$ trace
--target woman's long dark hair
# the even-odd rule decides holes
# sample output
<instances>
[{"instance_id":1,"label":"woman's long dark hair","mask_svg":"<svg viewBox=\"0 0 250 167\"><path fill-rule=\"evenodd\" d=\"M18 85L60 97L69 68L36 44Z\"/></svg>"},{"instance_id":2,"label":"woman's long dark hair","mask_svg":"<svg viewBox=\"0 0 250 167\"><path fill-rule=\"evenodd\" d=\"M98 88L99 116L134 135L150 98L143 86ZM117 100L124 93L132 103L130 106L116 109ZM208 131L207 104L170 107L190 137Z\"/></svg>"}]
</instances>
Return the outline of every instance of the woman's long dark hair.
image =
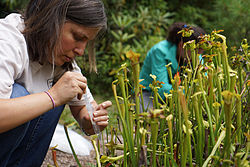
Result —
<instances>
[{"instance_id":1,"label":"woman's long dark hair","mask_svg":"<svg viewBox=\"0 0 250 167\"><path fill-rule=\"evenodd\" d=\"M183 22L177 22L175 23L174 23L169 27L167 39L169 41L173 44L177 45L178 46L180 42L182 42L184 43L191 40L195 40L196 42L197 43L199 39L198 37L205 34L205 32L202 28L193 26L190 26ZM189 27L194 31L192 35L189 37L182 37L182 35L180 32L179 34L177 33L186 27ZM181 54L177 53L176 58L178 62L179 66L183 65L185 60L184 54Z\"/></svg>"},{"instance_id":2,"label":"woman's long dark hair","mask_svg":"<svg viewBox=\"0 0 250 167\"><path fill-rule=\"evenodd\" d=\"M25 25L24 33L27 43L29 56L31 61L37 61L42 64L48 60L48 58L53 57L55 53L56 47L60 44L58 40L60 37L62 27L66 20L70 20L81 25L88 27L101 27L106 30L107 18L104 10L104 6L101 0L31 0L29 3L23 16ZM89 55L90 65L95 69L94 41L91 41L88 47L89 51ZM67 67L71 65L71 62L63 66Z\"/></svg>"}]
</instances>

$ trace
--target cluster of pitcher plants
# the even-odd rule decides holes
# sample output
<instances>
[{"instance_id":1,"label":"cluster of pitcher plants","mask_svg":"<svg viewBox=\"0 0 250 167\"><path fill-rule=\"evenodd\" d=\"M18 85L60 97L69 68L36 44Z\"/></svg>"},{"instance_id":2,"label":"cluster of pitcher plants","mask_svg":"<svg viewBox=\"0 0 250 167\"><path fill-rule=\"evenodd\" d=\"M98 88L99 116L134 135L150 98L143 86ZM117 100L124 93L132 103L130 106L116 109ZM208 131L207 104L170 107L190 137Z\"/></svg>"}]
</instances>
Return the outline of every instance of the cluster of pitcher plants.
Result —
<instances>
[{"instance_id":1,"label":"cluster of pitcher plants","mask_svg":"<svg viewBox=\"0 0 250 167\"><path fill-rule=\"evenodd\" d=\"M186 54L190 53L189 63L184 67L179 67L180 75L172 76L171 64L166 65L173 88L169 93L165 93L165 101L159 96L158 90L164 83L157 80L157 76L151 75L153 81L150 85L153 93L153 109L143 108L142 86L139 79L140 65L139 60L140 54L130 51L125 54L130 59L130 63L122 64L120 69L117 72L117 80L113 81L112 87L117 107L117 112L118 126L114 127L108 128L105 140L102 141L104 146L101 148L95 138L91 139L96 152L97 166L103 166L144 167L151 166L155 167L162 166L166 167L173 166L189 167L196 166L204 167L209 166L222 166L249 167L249 161L250 138L249 125L249 106L248 101L250 97L249 90L249 60L250 54L247 40L243 40L240 47L234 55L228 57L226 41L226 37L220 34L220 31L213 31L213 33L200 36L200 42L190 41L185 43L183 48ZM184 36L191 35L192 30L185 28L180 33ZM203 49L204 53L201 60L198 53L198 49Z\"/></svg>"},{"instance_id":2,"label":"cluster of pitcher plants","mask_svg":"<svg viewBox=\"0 0 250 167\"><path fill-rule=\"evenodd\" d=\"M226 37L220 34L220 31L213 31L213 33L200 36L200 42L190 41L184 44L185 53L191 53L190 60L188 64L184 67L180 67L180 75L172 76L171 64L166 66L173 88L170 92L165 94L166 100L164 100L158 95L158 90L164 83L157 81L157 76L151 75L154 81L150 84L153 94L152 98L154 106L154 109L140 108L143 102L142 89L139 78L140 66L139 60L140 54L130 51L125 55L130 59L130 63L123 64L117 73L117 79L112 83L112 87L117 107L118 115L118 127L110 128L108 134L106 146L102 156L98 157L99 165L106 166L127 166L132 167L145 166L180 166L184 167L189 166L249 166L250 133L249 130L249 106L248 101L250 96L249 91L249 57L250 55L248 43L245 39L242 41L240 49L233 55L229 57L227 53ZM184 29L180 32L184 36L191 35L192 29ZM199 59L198 49L204 49L203 59ZM119 91L121 95L117 95Z\"/></svg>"}]
</instances>

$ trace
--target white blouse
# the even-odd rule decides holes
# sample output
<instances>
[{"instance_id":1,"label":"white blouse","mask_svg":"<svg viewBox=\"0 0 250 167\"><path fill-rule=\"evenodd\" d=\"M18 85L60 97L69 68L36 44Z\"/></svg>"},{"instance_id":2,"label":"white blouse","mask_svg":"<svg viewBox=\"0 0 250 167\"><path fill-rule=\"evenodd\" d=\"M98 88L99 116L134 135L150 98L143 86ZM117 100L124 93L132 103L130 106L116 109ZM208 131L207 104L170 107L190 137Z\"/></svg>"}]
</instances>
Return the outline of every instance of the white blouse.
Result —
<instances>
[{"instance_id":1,"label":"white blouse","mask_svg":"<svg viewBox=\"0 0 250 167\"><path fill-rule=\"evenodd\" d=\"M12 90L12 85L15 83L19 83L27 89L30 94L42 92L47 90L51 88L53 82L53 78L57 78L61 76L65 71L65 70L58 66L55 66L54 73L52 74L53 70L53 66L49 63L41 65L37 62L33 62L29 60L26 42L24 37L22 33L21 33L24 27L23 19L22 19L20 14L11 14L4 18L5 19L0 19L0 98L5 99L10 98ZM85 105L84 97L83 95L81 100L78 100L76 96L72 101L67 104L76 106ZM88 101L94 101L93 97L89 89L86 89ZM81 73L80 69L74 60L73 65L73 71Z\"/></svg>"}]
</instances>

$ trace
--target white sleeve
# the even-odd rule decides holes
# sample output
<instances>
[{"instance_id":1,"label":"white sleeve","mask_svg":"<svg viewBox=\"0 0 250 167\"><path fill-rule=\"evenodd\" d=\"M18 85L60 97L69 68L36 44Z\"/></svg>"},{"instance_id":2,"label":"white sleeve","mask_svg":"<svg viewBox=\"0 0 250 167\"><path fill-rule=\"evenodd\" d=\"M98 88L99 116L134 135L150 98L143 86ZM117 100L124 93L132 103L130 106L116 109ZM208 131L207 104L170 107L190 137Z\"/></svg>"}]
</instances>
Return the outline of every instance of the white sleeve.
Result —
<instances>
[{"instance_id":1,"label":"white sleeve","mask_svg":"<svg viewBox=\"0 0 250 167\"><path fill-rule=\"evenodd\" d=\"M73 98L69 103L68 101L68 105L75 106L81 106L86 104L85 101L84 96L81 96L83 97L79 100L78 101L77 97ZM88 87L86 87L86 91L87 97L90 102L94 101L94 99ZM75 61L71 64L73 65L73 70L71 71L76 72L82 73L81 72L81 71L79 67L78 66Z\"/></svg>"},{"instance_id":2,"label":"white sleeve","mask_svg":"<svg viewBox=\"0 0 250 167\"><path fill-rule=\"evenodd\" d=\"M14 83L16 79L20 78L24 69L24 67L28 60L25 61L23 55L17 46L8 42L0 39L0 98L2 99L6 99L10 98L12 91L12 86Z\"/></svg>"}]
</instances>

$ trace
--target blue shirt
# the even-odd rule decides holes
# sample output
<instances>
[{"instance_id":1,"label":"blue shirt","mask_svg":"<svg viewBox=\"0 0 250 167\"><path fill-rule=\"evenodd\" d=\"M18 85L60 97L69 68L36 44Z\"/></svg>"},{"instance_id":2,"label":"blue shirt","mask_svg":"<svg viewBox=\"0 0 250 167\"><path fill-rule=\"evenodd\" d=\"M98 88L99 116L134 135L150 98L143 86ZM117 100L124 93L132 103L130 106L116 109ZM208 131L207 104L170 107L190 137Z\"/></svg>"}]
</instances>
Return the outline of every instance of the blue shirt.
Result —
<instances>
[{"instance_id":1,"label":"blue shirt","mask_svg":"<svg viewBox=\"0 0 250 167\"><path fill-rule=\"evenodd\" d=\"M177 49L177 45L173 44L166 40L163 40L152 47L147 54L147 55L144 61L140 74L140 79L145 79L139 83L146 87L144 89L151 92L152 91L150 87L149 88L149 84L151 84L153 80L150 76L150 74L155 75L157 80L164 83L158 92L163 99L165 99L163 92L168 93L172 88L171 82L169 79L169 77L166 66L167 64L172 63L171 67L173 76L177 73L178 63L176 57Z\"/></svg>"}]
</instances>

